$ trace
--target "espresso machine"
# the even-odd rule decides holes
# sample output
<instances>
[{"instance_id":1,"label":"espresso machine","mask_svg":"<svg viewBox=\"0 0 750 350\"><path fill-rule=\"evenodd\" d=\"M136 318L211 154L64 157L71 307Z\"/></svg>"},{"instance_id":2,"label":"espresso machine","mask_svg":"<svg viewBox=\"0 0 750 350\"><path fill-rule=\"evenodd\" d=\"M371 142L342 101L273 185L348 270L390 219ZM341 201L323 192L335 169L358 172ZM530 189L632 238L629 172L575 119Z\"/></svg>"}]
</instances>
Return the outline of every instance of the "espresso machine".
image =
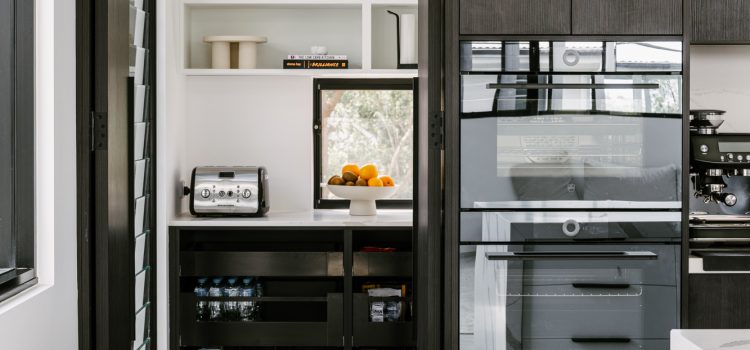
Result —
<instances>
[{"instance_id":1,"label":"espresso machine","mask_svg":"<svg viewBox=\"0 0 750 350\"><path fill-rule=\"evenodd\" d=\"M723 117L724 111L716 110L691 110L690 117L690 170L692 190L696 199L702 200L705 206L699 206L701 211L723 213L745 214L748 208L729 209L739 204L748 204L748 193L734 193L734 189L746 189L746 183L750 181L750 134L738 133L718 133L718 129L723 123ZM691 203L692 212L694 203Z\"/></svg>"},{"instance_id":2,"label":"espresso machine","mask_svg":"<svg viewBox=\"0 0 750 350\"><path fill-rule=\"evenodd\" d=\"M690 202L689 310L688 328L750 328L750 313L738 313L732 310L744 310L750 301L750 250L750 133L719 133L718 129L724 121L724 110L690 110L690 173L691 189L694 195Z\"/></svg>"}]
</instances>

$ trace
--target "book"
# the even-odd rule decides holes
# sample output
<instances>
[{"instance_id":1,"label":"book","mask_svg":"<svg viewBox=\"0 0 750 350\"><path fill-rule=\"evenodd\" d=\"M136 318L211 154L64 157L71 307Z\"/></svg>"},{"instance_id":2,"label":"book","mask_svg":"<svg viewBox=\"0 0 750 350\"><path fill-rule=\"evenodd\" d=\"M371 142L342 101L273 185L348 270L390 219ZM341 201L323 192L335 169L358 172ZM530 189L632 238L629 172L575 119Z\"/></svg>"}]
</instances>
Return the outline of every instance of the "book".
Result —
<instances>
[{"instance_id":1,"label":"book","mask_svg":"<svg viewBox=\"0 0 750 350\"><path fill-rule=\"evenodd\" d=\"M348 60L293 60L287 59L283 61L283 68L286 69L348 69Z\"/></svg>"},{"instance_id":2,"label":"book","mask_svg":"<svg viewBox=\"0 0 750 350\"><path fill-rule=\"evenodd\" d=\"M314 55L309 54L305 55L288 55L286 59L293 60L346 60L348 59L347 55Z\"/></svg>"}]
</instances>

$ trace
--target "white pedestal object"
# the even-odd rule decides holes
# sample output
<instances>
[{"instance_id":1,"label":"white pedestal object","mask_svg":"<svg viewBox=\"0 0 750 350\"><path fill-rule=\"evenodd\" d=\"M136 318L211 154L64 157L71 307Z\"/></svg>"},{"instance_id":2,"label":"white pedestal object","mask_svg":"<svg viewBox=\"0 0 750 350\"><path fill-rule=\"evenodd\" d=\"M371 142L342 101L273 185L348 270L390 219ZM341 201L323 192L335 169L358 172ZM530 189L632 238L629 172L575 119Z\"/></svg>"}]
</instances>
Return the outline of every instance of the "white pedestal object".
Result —
<instances>
[{"instance_id":1,"label":"white pedestal object","mask_svg":"<svg viewBox=\"0 0 750 350\"><path fill-rule=\"evenodd\" d=\"M212 44L212 69L228 69L232 68L247 69L254 69L257 65L257 46L258 44L267 42L267 38L258 36L206 36L203 41ZM235 54L236 67L232 67L232 59Z\"/></svg>"},{"instance_id":2,"label":"white pedestal object","mask_svg":"<svg viewBox=\"0 0 750 350\"><path fill-rule=\"evenodd\" d=\"M356 186L332 185L326 185L331 193L338 197L350 200L350 215L357 216L370 216L377 215L376 205L375 200L380 199L384 199L392 196L396 191L397 187L378 187Z\"/></svg>"}]
</instances>

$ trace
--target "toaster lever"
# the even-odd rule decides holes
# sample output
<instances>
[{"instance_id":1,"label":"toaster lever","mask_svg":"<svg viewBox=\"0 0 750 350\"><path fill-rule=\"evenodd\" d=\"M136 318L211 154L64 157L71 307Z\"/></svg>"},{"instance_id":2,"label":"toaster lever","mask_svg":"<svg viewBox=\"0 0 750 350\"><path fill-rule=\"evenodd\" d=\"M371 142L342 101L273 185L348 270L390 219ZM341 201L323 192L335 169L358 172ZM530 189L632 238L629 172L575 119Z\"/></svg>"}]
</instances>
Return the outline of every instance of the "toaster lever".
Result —
<instances>
[{"instance_id":1,"label":"toaster lever","mask_svg":"<svg viewBox=\"0 0 750 350\"><path fill-rule=\"evenodd\" d=\"M183 195L186 196L190 195L191 193L191 189L189 187L185 186L183 186Z\"/></svg>"}]
</instances>

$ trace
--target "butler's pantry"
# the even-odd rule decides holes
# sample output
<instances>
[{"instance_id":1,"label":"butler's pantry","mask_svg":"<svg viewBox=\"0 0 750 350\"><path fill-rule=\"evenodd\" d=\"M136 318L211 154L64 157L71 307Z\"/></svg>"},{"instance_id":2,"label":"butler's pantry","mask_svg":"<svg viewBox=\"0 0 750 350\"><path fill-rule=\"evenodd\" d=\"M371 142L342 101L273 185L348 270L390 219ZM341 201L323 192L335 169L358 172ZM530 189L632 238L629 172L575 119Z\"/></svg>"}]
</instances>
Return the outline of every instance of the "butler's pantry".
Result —
<instances>
[{"instance_id":1,"label":"butler's pantry","mask_svg":"<svg viewBox=\"0 0 750 350\"><path fill-rule=\"evenodd\" d=\"M675 350L714 349L750 350L750 121L746 102L750 97L750 0L0 0L0 253L0 350Z\"/></svg>"}]
</instances>

